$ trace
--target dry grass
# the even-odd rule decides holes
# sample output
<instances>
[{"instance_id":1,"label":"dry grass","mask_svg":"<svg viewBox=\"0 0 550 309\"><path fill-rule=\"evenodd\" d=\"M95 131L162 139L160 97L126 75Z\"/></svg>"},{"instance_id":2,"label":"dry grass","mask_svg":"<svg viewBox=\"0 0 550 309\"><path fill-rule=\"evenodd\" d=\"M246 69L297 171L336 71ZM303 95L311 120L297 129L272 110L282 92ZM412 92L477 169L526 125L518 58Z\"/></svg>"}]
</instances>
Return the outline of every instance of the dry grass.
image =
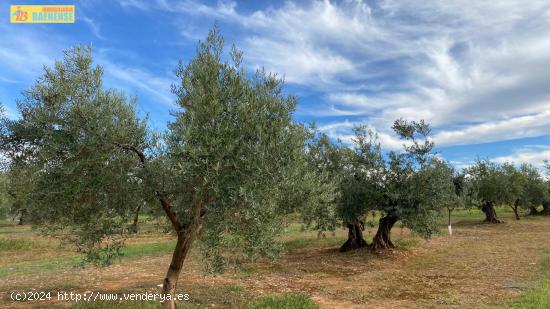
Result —
<instances>
[{"instance_id":1,"label":"dry grass","mask_svg":"<svg viewBox=\"0 0 550 309\"><path fill-rule=\"evenodd\" d=\"M481 215L475 214L457 214L453 237L443 235L424 241L399 228L393 229L393 238L402 245L400 249L376 253L366 250L339 254L337 248L345 234L343 230L318 241L315 232L303 232L295 227L290 229L285 237L288 251L277 261L245 265L243 270L228 272L220 276L208 276L203 274L199 256L194 251L185 265L185 271L181 276L179 290L191 294L191 301L185 305L192 308L243 308L259 297L283 293L307 293L323 308L475 308L506 303L526 290L535 282L534 268L546 249L550 247L550 217L525 218L516 222L510 213L501 215L507 223L496 225L481 224ZM169 253L129 258L107 268L88 267L83 270L62 264L58 269L41 269L28 273L8 274L0 280L0 291L54 290L122 292L160 291L159 287L170 258ZM55 258L54 252L70 256L70 252L48 247L32 251L34 258L16 250L0 255L0 268L22 260L33 261ZM0 305L23 308L35 306L40 307L40 303L13 303L6 300L6 293L0 293ZM156 240L158 236L138 235L129 242L133 244L145 244ZM41 238L33 234L0 234L0 237L23 237L36 240ZM10 229L14 227L2 227L0 231ZM68 305L58 302L49 305ZM367 230L365 237L370 238Z\"/></svg>"}]
</instances>

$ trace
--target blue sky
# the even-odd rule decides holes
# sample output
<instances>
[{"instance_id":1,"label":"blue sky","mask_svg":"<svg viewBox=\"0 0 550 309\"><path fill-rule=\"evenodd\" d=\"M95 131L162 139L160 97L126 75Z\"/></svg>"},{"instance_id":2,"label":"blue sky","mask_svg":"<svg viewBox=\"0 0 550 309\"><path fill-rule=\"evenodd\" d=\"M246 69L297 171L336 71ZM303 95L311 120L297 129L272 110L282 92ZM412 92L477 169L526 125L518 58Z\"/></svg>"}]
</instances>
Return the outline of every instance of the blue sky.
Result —
<instances>
[{"instance_id":1,"label":"blue sky","mask_svg":"<svg viewBox=\"0 0 550 309\"><path fill-rule=\"evenodd\" d=\"M193 56L197 42L205 36L211 26L217 22L228 44L235 43L244 53L246 66L252 71L261 67L284 76L287 82L286 90L299 96L299 106L295 116L298 121L314 121L331 137L349 141L351 129L356 124L365 123L378 133L383 146L388 150L400 148L401 143L391 132L391 124L396 118L424 119L433 125L433 138L441 155L458 167L465 167L478 157L500 161L528 162L539 165L550 156L550 6L548 1L475 1L398 1L257 1L133 0L111 1L96 0L76 1L76 24L9 24L9 6L13 4L74 4L64 1L22 1L3 1L0 6L0 51L0 102L7 106L9 115L16 118L15 103L21 91L30 86L41 73L42 65L50 65L62 56L62 50L77 44L92 44L96 63L104 66L106 86L118 88L137 97L141 115L149 114L152 125L161 131L170 119L169 111L175 107L169 85L175 81L173 72L178 60L187 61Z\"/></svg>"}]
</instances>

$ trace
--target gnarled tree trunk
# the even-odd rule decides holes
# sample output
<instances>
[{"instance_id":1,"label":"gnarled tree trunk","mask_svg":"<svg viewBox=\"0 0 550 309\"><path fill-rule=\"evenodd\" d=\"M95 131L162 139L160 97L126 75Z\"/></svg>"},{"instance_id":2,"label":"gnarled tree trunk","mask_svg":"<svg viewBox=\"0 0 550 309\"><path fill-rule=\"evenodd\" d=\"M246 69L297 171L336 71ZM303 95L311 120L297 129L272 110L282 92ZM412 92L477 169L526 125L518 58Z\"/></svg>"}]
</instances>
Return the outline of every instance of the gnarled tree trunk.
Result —
<instances>
[{"instance_id":1,"label":"gnarled tree trunk","mask_svg":"<svg viewBox=\"0 0 550 309\"><path fill-rule=\"evenodd\" d=\"M358 220L352 224L348 224L348 239L340 248L340 252L344 252L360 248L367 246L367 244L363 237L362 230L364 229L364 225L362 221Z\"/></svg>"},{"instance_id":2,"label":"gnarled tree trunk","mask_svg":"<svg viewBox=\"0 0 550 309\"><path fill-rule=\"evenodd\" d=\"M519 209L519 201L516 201L512 207L511 205L511 207L514 212L516 220L520 220L519 211L518 213Z\"/></svg>"},{"instance_id":3,"label":"gnarled tree trunk","mask_svg":"<svg viewBox=\"0 0 550 309\"><path fill-rule=\"evenodd\" d=\"M377 232L373 239L371 246L374 250L381 249L394 248L395 246L391 240L391 230L395 224L399 219L398 215L393 211L391 211L379 220L379 224Z\"/></svg>"},{"instance_id":4,"label":"gnarled tree trunk","mask_svg":"<svg viewBox=\"0 0 550 309\"><path fill-rule=\"evenodd\" d=\"M540 213L540 214L545 215L550 215L550 201L545 201L543 204L543 209Z\"/></svg>"},{"instance_id":5,"label":"gnarled tree trunk","mask_svg":"<svg viewBox=\"0 0 550 309\"><path fill-rule=\"evenodd\" d=\"M494 208L494 206L492 202L484 202L481 207L481 209L484 213L486 217L484 221L484 222L491 223L502 223L502 221L497 218L496 212Z\"/></svg>"},{"instance_id":6,"label":"gnarled tree trunk","mask_svg":"<svg viewBox=\"0 0 550 309\"><path fill-rule=\"evenodd\" d=\"M520 220L520 217L518 212L518 208L519 207L515 206L511 208L513 209L515 216L516 220Z\"/></svg>"},{"instance_id":7,"label":"gnarled tree trunk","mask_svg":"<svg viewBox=\"0 0 550 309\"><path fill-rule=\"evenodd\" d=\"M20 216L19 218L18 225L24 225L26 220L26 210L24 209L23 208L20 212Z\"/></svg>"}]
</instances>

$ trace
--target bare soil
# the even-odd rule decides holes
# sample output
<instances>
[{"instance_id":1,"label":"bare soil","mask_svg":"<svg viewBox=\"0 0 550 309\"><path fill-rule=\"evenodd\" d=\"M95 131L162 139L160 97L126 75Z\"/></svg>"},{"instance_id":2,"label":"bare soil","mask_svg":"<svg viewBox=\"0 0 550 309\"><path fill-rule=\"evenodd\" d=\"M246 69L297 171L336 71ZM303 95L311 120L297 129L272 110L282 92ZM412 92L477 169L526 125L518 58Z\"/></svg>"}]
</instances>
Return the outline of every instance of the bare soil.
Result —
<instances>
[{"instance_id":1,"label":"bare soil","mask_svg":"<svg viewBox=\"0 0 550 309\"><path fill-rule=\"evenodd\" d=\"M308 246L287 252L277 261L267 261L245 266L244 270L230 271L218 276L204 275L196 249L186 263L179 285L180 291L189 293L194 304L201 307L222 308L238 307L240 302L263 295L291 292L307 292L323 308L476 308L503 303L525 291L534 281L534 266L546 249L550 248L550 217L539 216L518 221L505 217L504 224L482 224L478 221L467 221L455 223L453 237L443 234L426 241L415 237L397 227L391 232L394 239L413 240L411 245L405 248L376 252L365 249L344 253L337 252L338 247ZM135 259L128 259L106 268L88 267L83 269L65 268L0 278L0 307L14 308L43 307L40 303L13 303L8 298L11 291L45 290L125 292L151 291L158 292L170 257L169 253ZM24 259L32 259L28 253L8 253L0 257L2 264L18 258L18 254ZM34 255L41 258L51 258L55 256L50 249ZM300 237L316 238L316 233L303 233ZM336 237L344 237L345 231L337 232ZM53 302L48 305L67 305L61 302ZM134 242L151 241L148 237ZM369 234L365 233L365 238L370 239Z\"/></svg>"}]
</instances>

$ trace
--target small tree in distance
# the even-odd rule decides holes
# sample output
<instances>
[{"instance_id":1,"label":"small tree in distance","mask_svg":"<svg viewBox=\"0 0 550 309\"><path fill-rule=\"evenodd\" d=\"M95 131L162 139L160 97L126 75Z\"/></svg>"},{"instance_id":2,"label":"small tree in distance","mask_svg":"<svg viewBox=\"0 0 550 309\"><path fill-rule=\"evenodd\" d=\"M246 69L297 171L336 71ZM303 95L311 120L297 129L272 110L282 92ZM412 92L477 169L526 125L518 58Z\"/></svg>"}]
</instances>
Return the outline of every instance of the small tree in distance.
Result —
<instances>
[{"instance_id":1,"label":"small tree in distance","mask_svg":"<svg viewBox=\"0 0 550 309\"><path fill-rule=\"evenodd\" d=\"M522 178L522 186L521 194L518 199L516 204L523 209L531 211L534 208L536 212L537 207L544 204L549 198L548 187L537 168L531 164L523 163L519 168L518 172L519 172ZM516 215L518 219L517 211L515 211Z\"/></svg>"},{"instance_id":2,"label":"small tree in distance","mask_svg":"<svg viewBox=\"0 0 550 309\"><path fill-rule=\"evenodd\" d=\"M470 182L469 193L472 206L480 208L485 215L484 223L501 223L502 221L497 218L495 206L505 204L510 201L510 195L506 186L507 180L504 176L501 169L498 164L487 160L478 160L474 165L465 170Z\"/></svg>"}]
</instances>

